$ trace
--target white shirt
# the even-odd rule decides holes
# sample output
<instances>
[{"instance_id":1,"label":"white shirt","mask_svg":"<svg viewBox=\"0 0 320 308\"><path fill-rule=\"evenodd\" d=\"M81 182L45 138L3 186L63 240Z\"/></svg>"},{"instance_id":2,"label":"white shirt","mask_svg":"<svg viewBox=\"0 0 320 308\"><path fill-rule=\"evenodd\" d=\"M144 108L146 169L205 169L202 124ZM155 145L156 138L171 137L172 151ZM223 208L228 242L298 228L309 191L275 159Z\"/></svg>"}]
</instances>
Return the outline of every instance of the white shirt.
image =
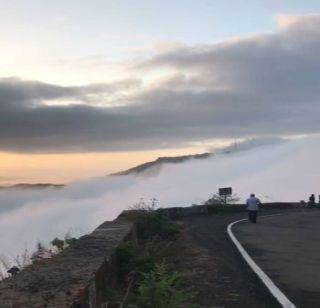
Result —
<instances>
[{"instance_id":1,"label":"white shirt","mask_svg":"<svg viewBox=\"0 0 320 308\"><path fill-rule=\"evenodd\" d=\"M251 198L248 198L246 202L247 206L247 210L256 211L259 209L259 204L261 204L260 200L258 198L254 197L249 197Z\"/></svg>"}]
</instances>

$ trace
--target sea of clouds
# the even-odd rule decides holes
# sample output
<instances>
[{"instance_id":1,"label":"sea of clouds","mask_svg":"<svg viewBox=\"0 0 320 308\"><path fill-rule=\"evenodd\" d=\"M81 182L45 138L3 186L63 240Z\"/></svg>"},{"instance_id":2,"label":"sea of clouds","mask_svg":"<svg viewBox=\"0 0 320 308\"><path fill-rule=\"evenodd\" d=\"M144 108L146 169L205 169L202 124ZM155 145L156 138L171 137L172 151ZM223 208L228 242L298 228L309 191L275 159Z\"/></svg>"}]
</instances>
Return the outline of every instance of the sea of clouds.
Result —
<instances>
[{"instance_id":1,"label":"sea of clouds","mask_svg":"<svg viewBox=\"0 0 320 308\"><path fill-rule=\"evenodd\" d=\"M180 164L166 164L159 170L138 176L113 176L91 179L73 183L60 190L51 189L43 190L14 190L0 191L0 255L12 258L27 248L33 250L38 240L47 243L55 237L64 237L68 232L76 236L90 232L105 220L113 220L124 210L138 202L142 198L147 201L155 197L159 202L159 207L188 206L192 204L200 204L216 192L219 187L231 186L243 201L252 191L265 202L280 201L295 201L306 200L311 193L320 194L320 137L316 136L287 141L267 142L259 142L249 146L245 143L228 153L222 151L207 159L199 160L193 160Z\"/></svg>"}]
</instances>

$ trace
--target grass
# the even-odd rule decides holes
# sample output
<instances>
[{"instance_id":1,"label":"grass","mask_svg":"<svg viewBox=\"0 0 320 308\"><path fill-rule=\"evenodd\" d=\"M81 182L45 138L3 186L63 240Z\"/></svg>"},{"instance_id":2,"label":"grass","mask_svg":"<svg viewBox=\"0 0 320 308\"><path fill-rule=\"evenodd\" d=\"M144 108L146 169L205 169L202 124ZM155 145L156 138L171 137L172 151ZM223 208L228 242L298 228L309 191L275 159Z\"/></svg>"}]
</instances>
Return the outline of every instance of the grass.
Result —
<instances>
[{"instance_id":1,"label":"grass","mask_svg":"<svg viewBox=\"0 0 320 308\"><path fill-rule=\"evenodd\" d=\"M116 248L115 255L117 267L118 285L118 289L122 289L123 297L122 303L119 307L160 308L170 308L189 307L187 301L192 295L183 285L181 276L174 269L174 265L166 263L166 258L170 252L170 245L174 245L174 243L179 236L181 231L181 224L171 220L162 213L155 210L148 210L140 209L130 218L134 217L135 233L137 240L130 240L121 244ZM107 299L111 300L110 295Z\"/></svg>"}]
</instances>

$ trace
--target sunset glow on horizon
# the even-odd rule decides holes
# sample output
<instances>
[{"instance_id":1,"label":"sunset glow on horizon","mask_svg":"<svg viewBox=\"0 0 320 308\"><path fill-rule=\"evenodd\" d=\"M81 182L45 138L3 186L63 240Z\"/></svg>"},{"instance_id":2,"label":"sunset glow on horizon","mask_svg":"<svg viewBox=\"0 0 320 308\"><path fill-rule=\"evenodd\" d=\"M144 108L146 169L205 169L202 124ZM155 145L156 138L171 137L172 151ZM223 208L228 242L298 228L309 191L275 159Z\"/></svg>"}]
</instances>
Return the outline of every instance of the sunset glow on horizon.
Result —
<instances>
[{"instance_id":1,"label":"sunset glow on horizon","mask_svg":"<svg viewBox=\"0 0 320 308\"><path fill-rule=\"evenodd\" d=\"M18 183L41 183L64 184L71 182L93 177L106 176L110 174L126 170L140 164L151 161L164 156L177 156L189 154L198 154L203 153L197 148L181 148L183 149L145 151L104 153L67 153L59 154L24 154L0 153L0 159L2 175L0 178L0 186L12 185Z\"/></svg>"},{"instance_id":2,"label":"sunset glow on horizon","mask_svg":"<svg viewBox=\"0 0 320 308\"><path fill-rule=\"evenodd\" d=\"M316 1L269 1L263 5L257 1L197 1L105 1L95 0L91 2L22 0L9 2L1 0L0 25L1 50L0 56L0 185L24 182L43 182L64 183L89 177L100 176L126 169L161 156L172 156L201 153L230 144L236 139L319 134L318 119L318 65L314 60L318 56L320 15L320 3Z\"/></svg>"}]
</instances>

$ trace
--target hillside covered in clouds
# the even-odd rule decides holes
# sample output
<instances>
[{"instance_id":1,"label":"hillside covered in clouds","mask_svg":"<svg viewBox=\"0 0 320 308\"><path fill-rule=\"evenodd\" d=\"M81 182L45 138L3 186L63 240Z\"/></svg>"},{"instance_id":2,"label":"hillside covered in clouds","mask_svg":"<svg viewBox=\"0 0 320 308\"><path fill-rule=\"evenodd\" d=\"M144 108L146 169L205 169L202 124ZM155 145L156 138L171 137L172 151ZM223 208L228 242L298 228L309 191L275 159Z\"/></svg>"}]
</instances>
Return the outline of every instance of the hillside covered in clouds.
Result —
<instances>
[{"instance_id":1,"label":"hillside covered in clouds","mask_svg":"<svg viewBox=\"0 0 320 308\"><path fill-rule=\"evenodd\" d=\"M101 177L73 183L62 189L8 191L0 191L0 233L7 235L0 238L1 254L14 255L21 252L25 246L33 247L37 240L47 241L57 236L63 237L68 232L79 234L88 232L105 220L112 220L122 211L138 202L142 198L147 201L156 197L161 207L180 206L187 206L195 203L200 204L206 200L222 186L232 186L235 191L243 200L253 191L264 201L298 201L305 199L312 193L320 193L319 185L320 179L319 165L320 149L320 136L292 140L271 142L257 141L255 146L247 146L242 150L221 152L204 159L192 159L180 164L164 164L159 171L145 177L132 175Z\"/></svg>"},{"instance_id":2,"label":"hillside covered in clouds","mask_svg":"<svg viewBox=\"0 0 320 308\"><path fill-rule=\"evenodd\" d=\"M164 164L174 164L181 163L194 159L204 159L209 157L213 154L211 153L202 153L204 154L186 155L182 156L166 157L160 157L153 161L144 163L124 171L122 171L115 173L111 174L111 176L122 175L138 175L147 172L159 170L160 167Z\"/></svg>"},{"instance_id":3,"label":"hillside covered in clouds","mask_svg":"<svg viewBox=\"0 0 320 308\"><path fill-rule=\"evenodd\" d=\"M205 159L212 157L212 155L221 154L229 154L235 152L247 150L252 149L259 146L277 144L282 143L287 140L283 138L270 138L260 138L256 139L254 138L246 140L239 142L235 141L230 145L214 151L200 154L187 155L179 156L160 157L153 161L147 162L136 166L129 169L111 174L111 176L122 175L143 175L152 173L156 172L160 172L161 167L167 164L178 164L190 161L190 160Z\"/></svg>"}]
</instances>

